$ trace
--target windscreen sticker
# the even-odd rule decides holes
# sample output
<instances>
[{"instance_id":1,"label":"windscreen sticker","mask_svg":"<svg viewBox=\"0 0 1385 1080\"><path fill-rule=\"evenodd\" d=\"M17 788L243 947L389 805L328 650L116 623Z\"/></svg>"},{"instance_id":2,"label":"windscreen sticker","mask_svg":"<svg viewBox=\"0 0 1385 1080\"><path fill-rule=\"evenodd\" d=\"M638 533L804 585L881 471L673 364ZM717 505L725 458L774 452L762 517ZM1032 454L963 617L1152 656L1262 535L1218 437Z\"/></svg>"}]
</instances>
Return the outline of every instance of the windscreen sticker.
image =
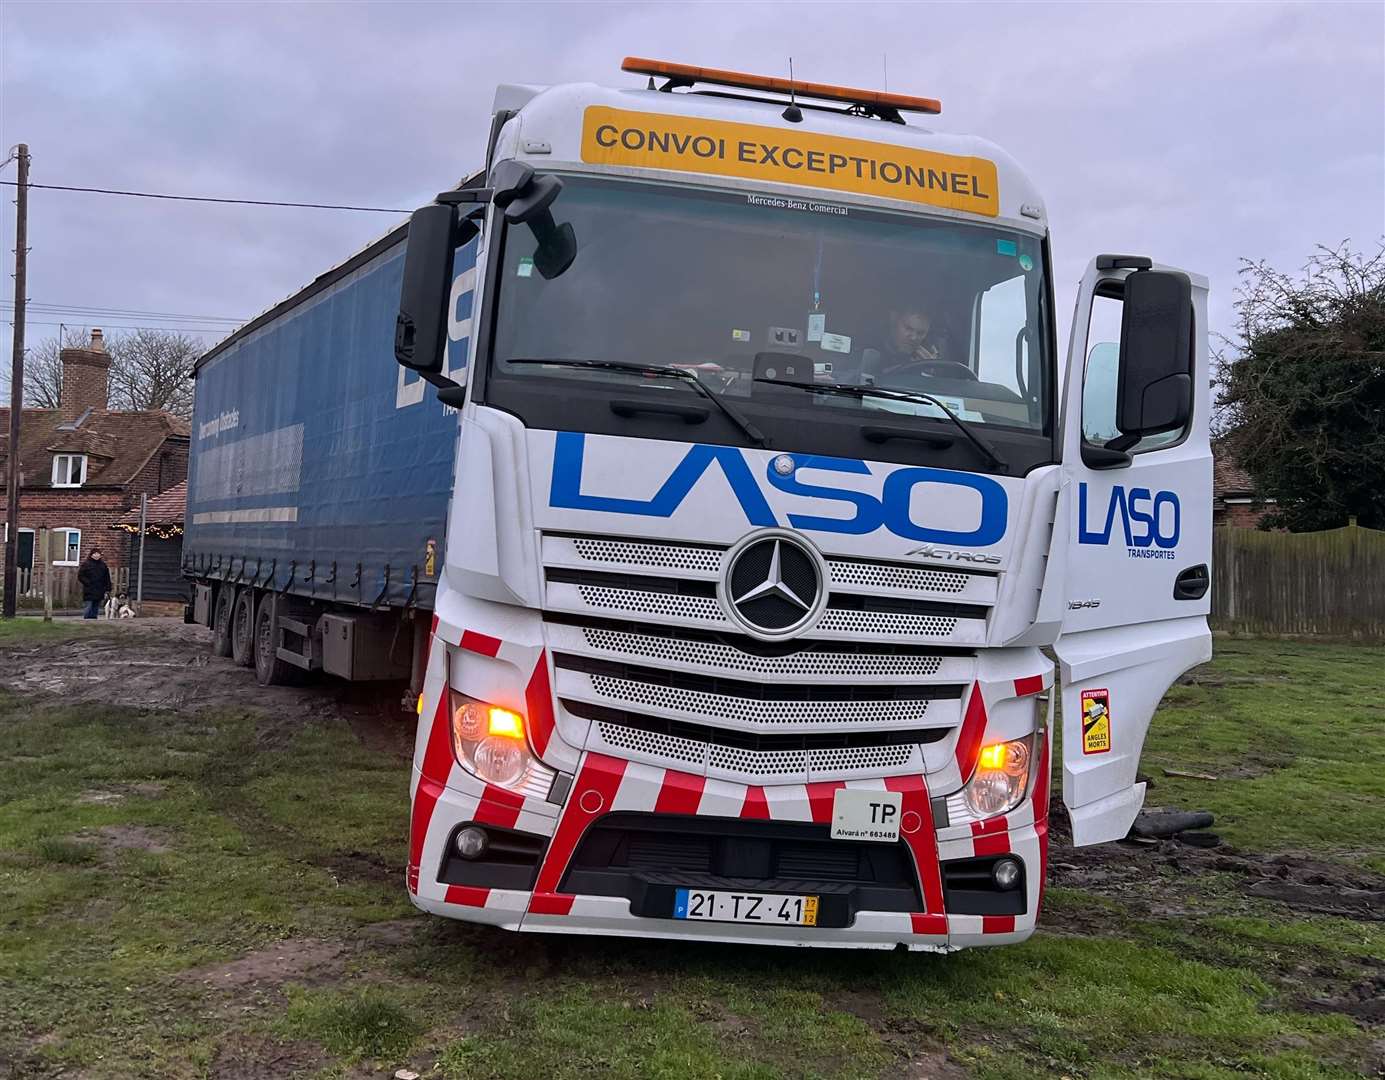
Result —
<instances>
[{"instance_id":1,"label":"windscreen sticker","mask_svg":"<svg viewBox=\"0 0 1385 1080\"><path fill-rule=\"evenodd\" d=\"M827 351L842 353L850 353L852 340L850 336L833 333L824 332L821 337L821 348Z\"/></svg>"},{"instance_id":2,"label":"windscreen sticker","mask_svg":"<svg viewBox=\"0 0 1385 1080\"><path fill-rule=\"evenodd\" d=\"M826 317L825 313L816 313L808 315L807 326L807 338L808 342L820 341L825 333Z\"/></svg>"},{"instance_id":3,"label":"windscreen sticker","mask_svg":"<svg viewBox=\"0 0 1385 1080\"><path fill-rule=\"evenodd\" d=\"M534 265L532 257L521 257L518 263L516 273L518 277L528 277L532 276Z\"/></svg>"},{"instance_id":4,"label":"windscreen sticker","mask_svg":"<svg viewBox=\"0 0 1385 1080\"><path fill-rule=\"evenodd\" d=\"M777 348L786 348L799 346L801 342L802 332L796 328L784 327L770 327L767 336L769 343Z\"/></svg>"},{"instance_id":5,"label":"windscreen sticker","mask_svg":"<svg viewBox=\"0 0 1385 1080\"><path fill-rule=\"evenodd\" d=\"M1109 693L1106 688L1081 690L1082 727L1083 731L1082 744L1084 754L1108 753L1112 748Z\"/></svg>"},{"instance_id":6,"label":"windscreen sticker","mask_svg":"<svg viewBox=\"0 0 1385 1080\"><path fill-rule=\"evenodd\" d=\"M751 339L751 334L749 330L739 329L733 329L731 332L733 340L740 342L749 342Z\"/></svg>"},{"instance_id":7,"label":"windscreen sticker","mask_svg":"<svg viewBox=\"0 0 1385 1080\"><path fill-rule=\"evenodd\" d=\"M1027 254L1021 254L1019 257L1019 264L1022 270L1027 272L1032 270L1033 266L1033 259Z\"/></svg>"},{"instance_id":8,"label":"windscreen sticker","mask_svg":"<svg viewBox=\"0 0 1385 1080\"><path fill-rule=\"evenodd\" d=\"M993 217L999 214L998 172L994 162L980 157L947 154L883 143L694 117L625 111L603 106L589 106L584 114L581 154L583 162L727 176L828 189L910 201Z\"/></svg>"}]
</instances>

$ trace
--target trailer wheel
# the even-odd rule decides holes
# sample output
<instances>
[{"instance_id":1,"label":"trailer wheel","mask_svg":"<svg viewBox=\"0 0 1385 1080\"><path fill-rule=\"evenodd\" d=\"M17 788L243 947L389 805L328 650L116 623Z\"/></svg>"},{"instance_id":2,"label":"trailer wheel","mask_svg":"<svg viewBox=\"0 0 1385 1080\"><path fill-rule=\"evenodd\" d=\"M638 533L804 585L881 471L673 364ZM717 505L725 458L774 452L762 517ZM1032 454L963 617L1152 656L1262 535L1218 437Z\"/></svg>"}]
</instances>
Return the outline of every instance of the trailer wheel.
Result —
<instances>
[{"instance_id":1,"label":"trailer wheel","mask_svg":"<svg viewBox=\"0 0 1385 1080\"><path fill-rule=\"evenodd\" d=\"M250 588L242 588L237 591L232 610L231 633L232 656L236 664L246 667L254 665L254 633L256 606L255 601L255 591Z\"/></svg>"},{"instance_id":2,"label":"trailer wheel","mask_svg":"<svg viewBox=\"0 0 1385 1080\"><path fill-rule=\"evenodd\" d=\"M232 655L232 617L235 597L233 588L229 585L221 585L218 589L213 615L212 626L213 631L212 648L213 655L220 657L228 657Z\"/></svg>"},{"instance_id":3,"label":"trailer wheel","mask_svg":"<svg viewBox=\"0 0 1385 1080\"><path fill-rule=\"evenodd\" d=\"M257 680L262 686L289 685L297 682L301 669L278 658L277 598L267 594L259 603L254 625L254 663Z\"/></svg>"}]
</instances>

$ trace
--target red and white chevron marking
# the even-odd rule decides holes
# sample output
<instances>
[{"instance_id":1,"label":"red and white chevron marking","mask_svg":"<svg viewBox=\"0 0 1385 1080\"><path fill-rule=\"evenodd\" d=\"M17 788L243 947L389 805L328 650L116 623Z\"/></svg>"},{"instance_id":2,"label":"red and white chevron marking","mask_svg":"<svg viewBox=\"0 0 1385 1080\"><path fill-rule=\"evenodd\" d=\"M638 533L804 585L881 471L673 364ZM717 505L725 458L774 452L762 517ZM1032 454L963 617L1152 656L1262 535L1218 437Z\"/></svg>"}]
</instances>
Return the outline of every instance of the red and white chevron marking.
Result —
<instances>
[{"instance_id":1,"label":"red and white chevron marking","mask_svg":"<svg viewBox=\"0 0 1385 1080\"><path fill-rule=\"evenodd\" d=\"M1022 939L1031 931L1041 898L1047 845L1049 738L1043 740L1033 796L1007 816L935 831L927 782L922 775L766 786L735 783L578 750L566 744L556 729L548 659L545 649L511 644L489 635L439 626L435 617L415 760L408 885L416 903L427 910L507 927L579 932L630 933L638 921L640 933L739 941L786 941L784 928L711 925L652 927L631 915L622 898L580 897L556 891L586 827L613 810L820 823L830 822L834 792L842 787L899 791L903 797L903 834L915 859L926 910L909 914L862 912L851 929L813 931L802 940L830 945L872 944L884 947L901 940L922 947L948 947ZM532 744L551 765L577 773L565 808L485 784L457 764L452 753L447 693L447 638L456 649L513 666L523 686ZM435 881L448 837L457 825L472 820L552 837L533 892L445 885ZM1007 852L1020 856L1027 864L1031 914L1023 917L946 915L938 861ZM1052 668L1042 674L1008 681L980 680L968 692L962 726L946 767L931 776L936 790L956 790L971 772L987 734L987 701L1039 693L1052 683Z\"/></svg>"}]
</instances>

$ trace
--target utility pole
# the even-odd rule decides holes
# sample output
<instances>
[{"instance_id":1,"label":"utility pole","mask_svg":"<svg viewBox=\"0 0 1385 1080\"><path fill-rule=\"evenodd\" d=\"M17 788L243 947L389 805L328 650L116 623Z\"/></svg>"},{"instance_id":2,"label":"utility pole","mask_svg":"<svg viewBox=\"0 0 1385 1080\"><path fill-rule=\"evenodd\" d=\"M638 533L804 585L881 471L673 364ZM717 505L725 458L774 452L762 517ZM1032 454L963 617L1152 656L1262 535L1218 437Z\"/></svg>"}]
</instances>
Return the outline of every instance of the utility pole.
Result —
<instances>
[{"instance_id":1,"label":"utility pole","mask_svg":"<svg viewBox=\"0 0 1385 1080\"><path fill-rule=\"evenodd\" d=\"M27 145L20 143L17 148L18 172L16 210L15 289L7 483L6 537L3 582L3 618L14 618L16 614L18 585L17 570L20 467L20 434L22 413L25 325L29 151Z\"/></svg>"},{"instance_id":2,"label":"utility pole","mask_svg":"<svg viewBox=\"0 0 1385 1080\"><path fill-rule=\"evenodd\" d=\"M37 530L37 537L42 551L42 584L44 603L44 613L43 618L45 622L52 622L53 596L53 572L51 552L51 534L49 528L42 527Z\"/></svg>"},{"instance_id":3,"label":"utility pole","mask_svg":"<svg viewBox=\"0 0 1385 1080\"><path fill-rule=\"evenodd\" d=\"M138 562L136 593L136 614L142 614L142 599L145 547L145 543L147 528L147 517L148 499L147 492L141 494L141 500L139 526L140 530L139 539Z\"/></svg>"}]
</instances>

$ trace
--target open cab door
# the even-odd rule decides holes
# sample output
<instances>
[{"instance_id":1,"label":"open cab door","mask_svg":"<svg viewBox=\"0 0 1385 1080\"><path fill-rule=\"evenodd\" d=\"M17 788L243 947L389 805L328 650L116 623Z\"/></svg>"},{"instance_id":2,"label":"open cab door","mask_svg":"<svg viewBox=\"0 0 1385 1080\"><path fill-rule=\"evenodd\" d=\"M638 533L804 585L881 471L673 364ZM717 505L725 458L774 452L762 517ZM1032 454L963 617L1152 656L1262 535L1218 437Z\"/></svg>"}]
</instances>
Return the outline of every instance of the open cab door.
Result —
<instances>
[{"instance_id":1,"label":"open cab door","mask_svg":"<svg viewBox=\"0 0 1385 1080\"><path fill-rule=\"evenodd\" d=\"M1066 555L1067 608L1056 651L1060 663L1064 801L1070 813L1075 845L1093 844L1125 837L1143 803L1145 785L1135 780L1150 717L1178 675L1212 656L1209 626L1212 510L1206 279L1137 257L1106 255L1092 260L1083 276L1072 326L1064 393L1063 476L1071 529Z\"/></svg>"}]
</instances>

